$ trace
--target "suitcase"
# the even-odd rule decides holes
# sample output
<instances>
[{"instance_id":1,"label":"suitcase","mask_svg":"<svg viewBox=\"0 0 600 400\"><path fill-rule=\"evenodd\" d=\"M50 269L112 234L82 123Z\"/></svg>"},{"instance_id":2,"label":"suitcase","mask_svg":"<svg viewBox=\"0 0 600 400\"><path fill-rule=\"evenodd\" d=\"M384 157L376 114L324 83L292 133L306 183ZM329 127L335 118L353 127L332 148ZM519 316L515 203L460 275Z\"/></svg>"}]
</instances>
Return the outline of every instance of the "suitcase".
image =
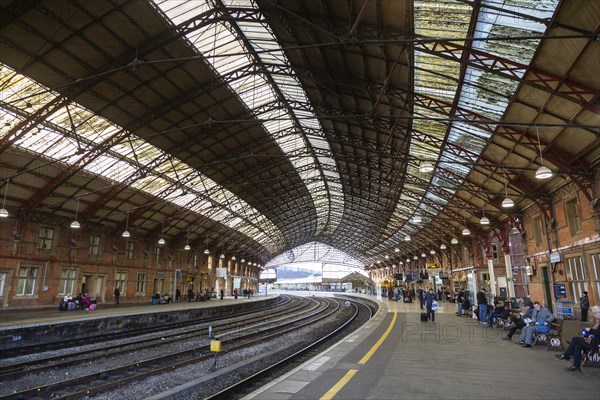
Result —
<instances>
[{"instance_id":1,"label":"suitcase","mask_svg":"<svg viewBox=\"0 0 600 400\"><path fill-rule=\"evenodd\" d=\"M422 322L426 322L428 321L428 317L427 313L423 312L420 315L420 321Z\"/></svg>"}]
</instances>

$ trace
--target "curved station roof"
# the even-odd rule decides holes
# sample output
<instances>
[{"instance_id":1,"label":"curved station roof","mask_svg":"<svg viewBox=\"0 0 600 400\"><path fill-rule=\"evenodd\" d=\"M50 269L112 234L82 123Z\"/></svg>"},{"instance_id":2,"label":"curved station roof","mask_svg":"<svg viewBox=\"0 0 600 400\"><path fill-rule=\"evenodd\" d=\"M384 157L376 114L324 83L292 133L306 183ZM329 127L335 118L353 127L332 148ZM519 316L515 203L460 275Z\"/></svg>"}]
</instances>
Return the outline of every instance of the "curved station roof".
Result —
<instances>
[{"instance_id":1,"label":"curved station roof","mask_svg":"<svg viewBox=\"0 0 600 400\"><path fill-rule=\"evenodd\" d=\"M169 245L219 249L262 264L298 246L316 241L327 244L369 265L380 260L391 263L449 242L467 228L475 235L519 225L523 208L544 205L549 193L571 181L585 189L600 158L600 40L600 2L569 0L365 0L357 1L323 0L68 1L0 0L0 176L7 212L23 221L54 220L67 226L76 214L81 225L119 238L125 228L138 240L154 241L163 236ZM541 165L553 174L542 180L535 176Z\"/></svg>"}]
</instances>

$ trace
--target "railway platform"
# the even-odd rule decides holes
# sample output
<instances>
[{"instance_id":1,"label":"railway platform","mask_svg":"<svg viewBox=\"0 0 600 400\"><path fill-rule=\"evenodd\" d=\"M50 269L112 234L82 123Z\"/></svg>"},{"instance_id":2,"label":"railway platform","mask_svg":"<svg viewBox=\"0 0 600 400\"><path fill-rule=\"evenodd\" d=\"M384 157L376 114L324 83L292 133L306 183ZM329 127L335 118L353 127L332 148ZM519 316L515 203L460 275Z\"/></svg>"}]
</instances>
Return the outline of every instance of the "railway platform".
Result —
<instances>
[{"instance_id":1,"label":"railway platform","mask_svg":"<svg viewBox=\"0 0 600 400\"><path fill-rule=\"evenodd\" d=\"M553 357L556 352L547 350L543 347L523 348L517 344L518 335L511 341L500 340L507 332L497 328L488 328L472 318L455 316L456 305L452 303L441 303L434 322L420 322L420 311L418 303L389 302L382 299L382 308L370 322L322 354L258 390L246 396L244 400L331 399L362 399L366 400L407 399L453 399L572 399L600 399L600 368L582 367L582 372L565 372L564 368L571 364ZM566 341L577 334L583 325L578 321L565 321L562 339Z\"/></svg>"},{"instance_id":2,"label":"railway platform","mask_svg":"<svg viewBox=\"0 0 600 400\"><path fill-rule=\"evenodd\" d=\"M228 297L200 302L192 302L182 301L166 304L153 305L149 303L143 304L138 303L130 304L102 304L92 311L83 310L59 311L58 307L48 308L26 309L0 310L0 349L7 349L22 346L84 337L102 332L123 332L157 324L171 323L192 318L213 317L218 316L222 312L228 312L234 307L238 310L247 310L263 307L276 300L277 294L256 294L251 298L241 297Z\"/></svg>"}]
</instances>

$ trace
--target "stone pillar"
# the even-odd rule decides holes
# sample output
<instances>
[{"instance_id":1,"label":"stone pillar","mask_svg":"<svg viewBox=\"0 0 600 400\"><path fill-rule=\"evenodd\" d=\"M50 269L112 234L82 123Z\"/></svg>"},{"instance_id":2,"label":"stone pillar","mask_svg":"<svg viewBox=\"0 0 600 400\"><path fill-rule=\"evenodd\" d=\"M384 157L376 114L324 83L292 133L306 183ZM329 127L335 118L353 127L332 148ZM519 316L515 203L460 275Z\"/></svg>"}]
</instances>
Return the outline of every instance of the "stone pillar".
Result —
<instances>
[{"instance_id":1,"label":"stone pillar","mask_svg":"<svg viewBox=\"0 0 600 400\"><path fill-rule=\"evenodd\" d=\"M494 272L493 260L492 256L487 255L487 261L490 278L490 289L491 293L493 296L497 296L496 284L496 280Z\"/></svg>"},{"instance_id":2,"label":"stone pillar","mask_svg":"<svg viewBox=\"0 0 600 400\"><path fill-rule=\"evenodd\" d=\"M504 257L506 269L507 279L506 278L507 283L507 287L508 295L509 299L515 297L514 278L513 279L512 268L510 253L510 250L508 249L504 251Z\"/></svg>"}]
</instances>

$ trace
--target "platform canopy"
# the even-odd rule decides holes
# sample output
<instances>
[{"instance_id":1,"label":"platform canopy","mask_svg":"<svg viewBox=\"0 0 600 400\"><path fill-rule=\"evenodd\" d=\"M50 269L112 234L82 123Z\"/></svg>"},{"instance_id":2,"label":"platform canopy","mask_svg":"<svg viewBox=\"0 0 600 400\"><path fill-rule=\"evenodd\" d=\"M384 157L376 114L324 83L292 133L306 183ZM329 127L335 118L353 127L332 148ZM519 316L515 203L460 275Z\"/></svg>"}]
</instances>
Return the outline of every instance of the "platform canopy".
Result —
<instances>
[{"instance_id":1,"label":"platform canopy","mask_svg":"<svg viewBox=\"0 0 600 400\"><path fill-rule=\"evenodd\" d=\"M391 264L459 239L466 225L474 236L519 225L524 208L544 205L549 193L572 181L589 197L590 169L598 164L600 153L599 1L567 0L237 0L151 1L137 0L73 1L2 0L0 6L0 188L9 215L19 220L12 229L16 236L31 221L52 221L68 227L75 214L84 229L102 230L116 242L126 228L137 241L153 242L163 236L170 247L207 248L263 265L297 246L316 241L335 247L368 265ZM552 177L541 180L535 176L540 165L551 169ZM501 206L507 196L516 204L511 209ZM483 216L492 222L481 226Z\"/></svg>"}]
</instances>

